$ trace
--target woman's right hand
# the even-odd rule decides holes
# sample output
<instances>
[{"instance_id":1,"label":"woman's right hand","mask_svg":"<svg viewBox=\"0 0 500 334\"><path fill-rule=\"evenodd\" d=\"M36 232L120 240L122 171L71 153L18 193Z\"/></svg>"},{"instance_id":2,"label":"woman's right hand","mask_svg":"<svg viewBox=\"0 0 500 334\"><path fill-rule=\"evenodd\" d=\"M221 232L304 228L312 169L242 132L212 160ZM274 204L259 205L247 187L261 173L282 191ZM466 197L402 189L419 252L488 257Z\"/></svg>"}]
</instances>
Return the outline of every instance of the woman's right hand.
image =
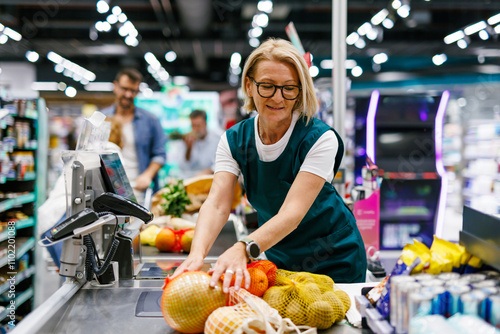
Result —
<instances>
[{"instance_id":1,"label":"woman's right hand","mask_svg":"<svg viewBox=\"0 0 500 334\"><path fill-rule=\"evenodd\" d=\"M179 266L169 278L172 279L177 276L185 272L190 271L194 271L201 270L202 267L204 263L204 259L202 257L192 256L188 256L186 260Z\"/></svg>"}]
</instances>

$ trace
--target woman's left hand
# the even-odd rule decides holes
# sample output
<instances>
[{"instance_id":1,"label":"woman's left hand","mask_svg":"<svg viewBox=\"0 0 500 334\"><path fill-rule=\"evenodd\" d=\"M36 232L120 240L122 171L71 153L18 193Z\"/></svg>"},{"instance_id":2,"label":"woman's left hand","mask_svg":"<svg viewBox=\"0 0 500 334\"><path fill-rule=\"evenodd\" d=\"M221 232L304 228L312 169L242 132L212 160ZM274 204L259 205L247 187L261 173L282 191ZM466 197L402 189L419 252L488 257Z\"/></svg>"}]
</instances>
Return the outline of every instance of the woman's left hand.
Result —
<instances>
[{"instance_id":1,"label":"woman's left hand","mask_svg":"<svg viewBox=\"0 0 500 334\"><path fill-rule=\"evenodd\" d=\"M247 262L248 260L246 255L245 244L238 242L223 253L218 259L214 267L210 272L212 276L210 284L213 288L221 276L224 275L223 288L224 293L228 293L232 278L235 277L234 284L235 289L238 290L241 286L244 278L245 287L243 288L248 289L250 286L250 275L247 269Z\"/></svg>"}]
</instances>

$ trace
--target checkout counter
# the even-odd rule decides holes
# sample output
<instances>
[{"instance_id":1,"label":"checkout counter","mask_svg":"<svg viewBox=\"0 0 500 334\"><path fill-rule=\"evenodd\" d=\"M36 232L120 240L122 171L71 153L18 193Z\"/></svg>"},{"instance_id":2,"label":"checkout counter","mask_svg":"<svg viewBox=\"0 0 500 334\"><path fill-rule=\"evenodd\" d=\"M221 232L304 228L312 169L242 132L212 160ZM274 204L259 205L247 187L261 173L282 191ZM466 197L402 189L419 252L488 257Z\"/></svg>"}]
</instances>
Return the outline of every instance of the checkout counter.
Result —
<instances>
[{"instance_id":1,"label":"checkout counter","mask_svg":"<svg viewBox=\"0 0 500 334\"><path fill-rule=\"evenodd\" d=\"M123 212L101 199L106 196L126 193L116 178L121 172L117 166L121 163L109 156L101 157L99 165L88 168L75 159L71 163L72 182L71 197L71 218L82 212L103 209L98 220L68 234L64 238L60 275L67 278L57 291L13 328L12 334L54 333L66 333L77 334L82 333L121 334L146 332L151 334L160 333L176 333L166 322L162 316L160 302L165 277L186 258L187 254L177 253L160 253L155 247L141 245L139 230L143 222L134 218L138 213L134 210ZM119 271L118 280L107 282L87 278L86 256L88 243L81 242L85 235L92 235L96 245L100 245L101 259L107 257L105 249L111 249L110 242L115 226L120 226L118 233L121 237L119 249L113 256L112 260L118 263L118 270L110 264L115 274ZM240 216L231 214L205 261L204 269L206 272L222 253L248 232ZM359 333L362 331L341 324L320 332L329 333ZM100 221L100 228L82 231ZM121 224L115 225L114 221L118 215ZM114 215L106 214L115 209Z\"/></svg>"}]
</instances>

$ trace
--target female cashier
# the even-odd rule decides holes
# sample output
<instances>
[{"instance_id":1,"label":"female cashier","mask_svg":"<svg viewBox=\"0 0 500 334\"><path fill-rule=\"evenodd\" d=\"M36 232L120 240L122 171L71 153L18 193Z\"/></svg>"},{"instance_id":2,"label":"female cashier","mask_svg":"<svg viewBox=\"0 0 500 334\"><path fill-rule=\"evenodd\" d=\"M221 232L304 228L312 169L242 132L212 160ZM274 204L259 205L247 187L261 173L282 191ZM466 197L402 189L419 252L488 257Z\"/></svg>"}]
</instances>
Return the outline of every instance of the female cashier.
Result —
<instances>
[{"instance_id":1,"label":"female cashier","mask_svg":"<svg viewBox=\"0 0 500 334\"><path fill-rule=\"evenodd\" d=\"M280 39L269 39L253 51L247 60L242 75L242 88L245 100L244 108L248 111L256 110L257 116L238 123L223 134L217 151L215 175L209 195L200 210L190 254L174 273L173 277L185 271L198 270L203 266L203 261L228 218L231 207L233 190L241 172L249 202L257 210L259 227L246 238L237 242L219 257L213 269L211 283L212 287L224 273L223 289L227 292L231 279L235 274L235 286L239 288L244 277L247 289L250 283L250 277L246 267L248 261L265 251L266 257L280 268L293 271L304 271L328 275L336 282L365 282L367 262L364 245L353 215L331 183L339 167L344 152L343 141L334 129L312 116L316 113L318 106L312 79L305 60L291 43Z\"/></svg>"}]
</instances>

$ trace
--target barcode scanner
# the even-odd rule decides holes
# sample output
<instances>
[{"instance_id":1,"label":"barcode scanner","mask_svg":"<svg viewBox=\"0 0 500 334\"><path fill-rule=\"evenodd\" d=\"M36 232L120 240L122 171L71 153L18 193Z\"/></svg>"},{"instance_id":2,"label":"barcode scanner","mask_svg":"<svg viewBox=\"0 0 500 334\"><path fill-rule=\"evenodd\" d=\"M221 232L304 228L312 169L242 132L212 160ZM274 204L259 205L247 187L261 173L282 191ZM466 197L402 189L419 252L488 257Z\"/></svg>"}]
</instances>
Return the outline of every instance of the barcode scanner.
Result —
<instances>
[{"instance_id":1,"label":"barcode scanner","mask_svg":"<svg viewBox=\"0 0 500 334\"><path fill-rule=\"evenodd\" d=\"M110 212L118 215L133 216L138 218L145 223L147 223L153 220L154 216L151 212L144 207L124 197L115 194L113 193L107 192L102 194L94 200L93 207L96 212Z\"/></svg>"},{"instance_id":2,"label":"barcode scanner","mask_svg":"<svg viewBox=\"0 0 500 334\"><path fill-rule=\"evenodd\" d=\"M70 217L60 223L54 227L50 231L50 238L54 241L59 240L68 236L73 235L73 232L75 229L83 227L96 221L99 219L98 214L93 210L86 208L85 209Z\"/></svg>"}]
</instances>

